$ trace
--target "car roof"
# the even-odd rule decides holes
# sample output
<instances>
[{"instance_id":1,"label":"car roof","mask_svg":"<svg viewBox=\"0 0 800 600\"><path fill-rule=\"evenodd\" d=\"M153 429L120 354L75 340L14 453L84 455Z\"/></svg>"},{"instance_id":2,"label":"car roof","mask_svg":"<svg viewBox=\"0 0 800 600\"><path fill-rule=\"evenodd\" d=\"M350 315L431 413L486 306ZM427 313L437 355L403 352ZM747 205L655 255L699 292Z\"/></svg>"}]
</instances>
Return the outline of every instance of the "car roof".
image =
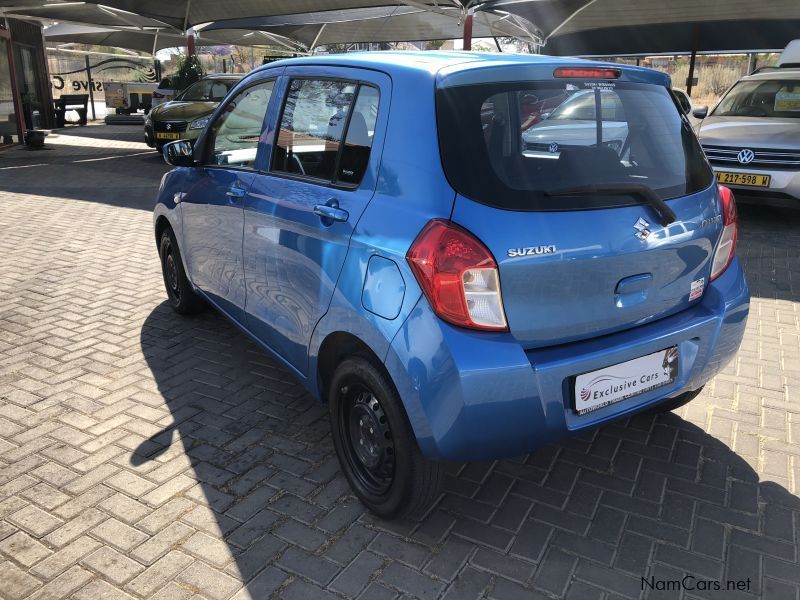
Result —
<instances>
[{"instance_id":1,"label":"car roof","mask_svg":"<svg viewBox=\"0 0 800 600\"><path fill-rule=\"evenodd\" d=\"M369 51L301 57L279 60L255 69L253 72L273 67L319 65L325 65L379 69L388 73L416 71L435 73L445 68L451 73L493 66L567 64L584 64L596 67L604 63L567 57L531 54L491 53L460 51ZM628 70L641 68L614 63L613 67Z\"/></svg>"},{"instance_id":2,"label":"car roof","mask_svg":"<svg viewBox=\"0 0 800 600\"><path fill-rule=\"evenodd\" d=\"M741 78L744 81L761 80L779 80L800 79L800 68L788 67L776 67L774 68L766 68L762 71Z\"/></svg>"}]
</instances>

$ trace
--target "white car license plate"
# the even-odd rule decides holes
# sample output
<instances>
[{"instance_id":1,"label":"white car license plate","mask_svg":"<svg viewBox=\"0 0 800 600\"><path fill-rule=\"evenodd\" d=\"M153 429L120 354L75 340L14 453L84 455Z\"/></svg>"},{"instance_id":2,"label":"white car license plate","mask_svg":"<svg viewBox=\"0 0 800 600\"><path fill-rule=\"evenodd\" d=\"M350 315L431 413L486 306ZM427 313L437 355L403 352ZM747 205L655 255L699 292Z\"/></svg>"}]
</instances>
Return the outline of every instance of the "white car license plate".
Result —
<instances>
[{"instance_id":1,"label":"white car license plate","mask_svg":"<svg viewBox=\"0 0 800 600\"><path fill-rule=\"evenodd\" d=\"M582 415L620 401L672 383L676 379L678 368L678 348L674 346L657 352L598 370L576 376L574 384L574 407L577 414Z\"/></svg>"}]
</instances>

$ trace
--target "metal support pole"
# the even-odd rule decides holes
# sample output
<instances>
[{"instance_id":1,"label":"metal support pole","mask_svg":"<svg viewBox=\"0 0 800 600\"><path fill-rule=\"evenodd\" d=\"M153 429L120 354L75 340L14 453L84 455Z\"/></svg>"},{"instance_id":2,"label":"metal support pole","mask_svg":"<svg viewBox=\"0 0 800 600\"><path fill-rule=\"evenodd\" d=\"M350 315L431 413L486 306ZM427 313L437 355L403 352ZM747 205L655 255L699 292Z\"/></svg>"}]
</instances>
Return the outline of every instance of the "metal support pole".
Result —
<instances>
[{"instance_id":1,"label":"metal support pole","mask_svg":"<svg viewBox=\"0 0 800 600\"><path fill-rule=\"evenodd\" d=\"M756 70L757 64L757 60L758 58L757 53L750 53L748 59L748 74L752 73Z\"/></svg>"},{"instance_id":2,"label":"metal support pole","mask_svg":"<svg viewBox=\"0 0 800 600\"><path fill-rule=\"evenodd\" d=\"M85 63L87 76L89 97L90 103L91 103L92 119L94 122L96 119L96 115L94 101L94 94L93 83L91 73L91 69L89 56L87 55L85 58Z\"/></svg>"},{"instance_id":3,"label":"metal support pole","mask_svg":"<svg viewBox=\"0 0 800 600\"><path fill-rule=\"evenodd\" d=\"M473 16L474 9L468 9L464 18L463 31L463 50L468 51L472 49Z\"/></svg>"},{"instance_id":4,"label":"metal support pole","mask_svg":"<svg viewBox=\"0 0 800 600\"><path fill-rule=\"evenodd\" d=\"M497 37L493 37L493 38L495 42L497 49L499 53L503 53L502 48Z\"/></svg>"},{"instance_id":5,"label":"metal support pole","mask_svg":"<svg viewBox=\"0 0 800 600\"><path fill-rule=\"evenodd\" d=\"M691 97L693 86L696 58L700 42L700 28L698 24L693 25L692 40L692 47L688 75L686 85L686 89L687 95Z\"/></svg>"}]
</instances>

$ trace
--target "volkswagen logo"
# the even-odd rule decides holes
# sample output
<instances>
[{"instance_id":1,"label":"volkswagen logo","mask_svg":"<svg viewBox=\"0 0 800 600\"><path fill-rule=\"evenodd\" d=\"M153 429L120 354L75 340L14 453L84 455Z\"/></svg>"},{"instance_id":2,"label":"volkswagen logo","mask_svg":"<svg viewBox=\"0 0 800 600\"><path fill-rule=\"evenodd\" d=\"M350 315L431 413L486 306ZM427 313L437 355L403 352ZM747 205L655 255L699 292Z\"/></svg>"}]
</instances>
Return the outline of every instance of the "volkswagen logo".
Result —
<instances>
[{"instance_id":1,"label":"volkswagen logo","mask_svg":"<svg viewBox=\"0 0 800 600\"><path fill-rule=\"evenodd\" d=\"M557 143L551 143L549 146L549 152L552 153L557 153L559 149L559 147Z\"/></svg>"},{"instance_id":2,"label":"volkswagen logo","mask_svg":"<svg viewBox=\"0 0 800 600\"><path fill-rule=\"evenodd\" d=\"M755 156L753 151L749 149L743 149L738 153L737 158L738 162L742 164L748 164L754 160Z\"/></svg>"},{"instance_id":3,"label":"volkswagen logo","mask_svg":"<svg viewBox=\"0 0 800 600\"><path fill-rule=\"evenodd\" d=\"M172 126L171 123L169 123L166 125L166 129L168 130L171 130Z\"/></svg>"}]
</instances>

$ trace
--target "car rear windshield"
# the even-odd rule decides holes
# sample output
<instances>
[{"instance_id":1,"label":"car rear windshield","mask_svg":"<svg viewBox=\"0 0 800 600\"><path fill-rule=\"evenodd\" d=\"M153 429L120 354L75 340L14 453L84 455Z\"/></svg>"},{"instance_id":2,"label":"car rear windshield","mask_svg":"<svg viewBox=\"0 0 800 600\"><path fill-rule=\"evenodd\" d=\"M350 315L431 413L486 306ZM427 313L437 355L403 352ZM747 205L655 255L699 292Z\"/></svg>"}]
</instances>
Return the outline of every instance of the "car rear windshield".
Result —
<instances>
[{"instance_id":1,"label":"car rear windshield","mask_svg":"<svg viewBox=\"0 0 800 600\"><path fill-rule=\"evenodd\" d=\"M680 113L668 90L662 86L638 83L585 81L572 79L535 82L493 83L439 88L437 92L437 114L442 161L448 179L459 193L485 204L513 210L552 210L585 209L636 204L643 200L624 191L645 186L664 200L701 191L712 183L712 173L688 122ZM599 193L587 194L586 188L601 187ZM583 191L572 195L563 192L579 188Z\"/></svg>"},{"instance_id":2,"label":"car rear windshield","mask_svg":"<svg viewBox=\"0 0 800 600\"><path fill-rule=\"evenodd\" d=\"M738 82L725 96L713 112L713 116L769 117L792 118L800 118L800 80L753 80Z\"/></svg>"}]
</instances>

